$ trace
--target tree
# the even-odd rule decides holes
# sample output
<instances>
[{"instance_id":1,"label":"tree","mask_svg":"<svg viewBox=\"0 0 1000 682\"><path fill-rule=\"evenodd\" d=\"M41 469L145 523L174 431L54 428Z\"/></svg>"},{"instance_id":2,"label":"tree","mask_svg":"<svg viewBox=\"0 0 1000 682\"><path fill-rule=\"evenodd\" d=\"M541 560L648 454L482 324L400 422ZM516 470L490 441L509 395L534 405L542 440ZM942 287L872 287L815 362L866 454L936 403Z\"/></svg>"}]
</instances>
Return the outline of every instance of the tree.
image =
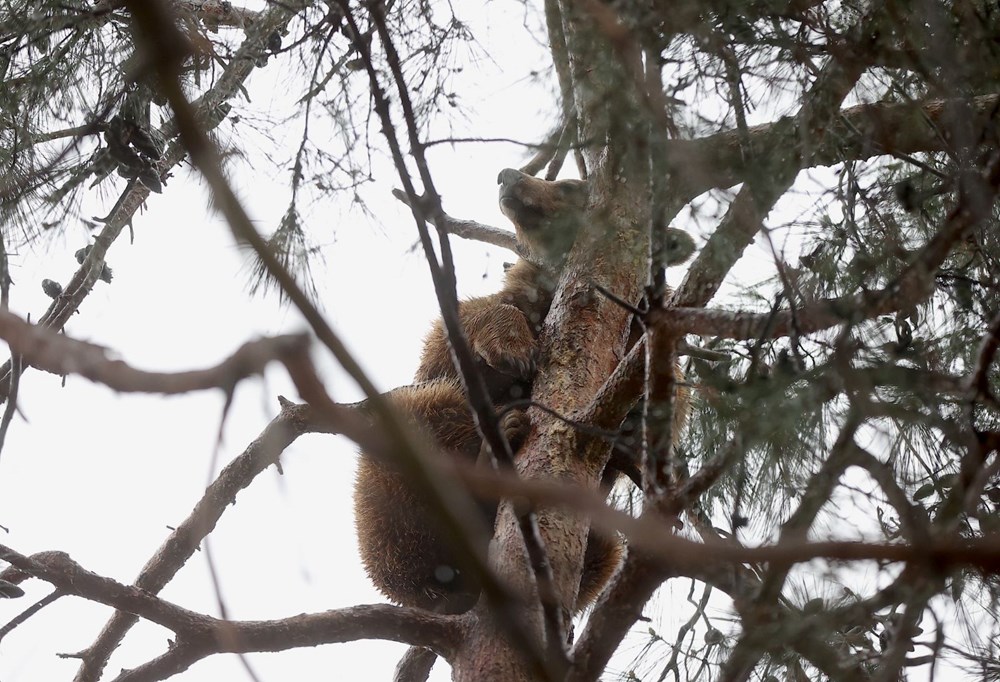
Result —
<instances>
[{"instance_id":1,"label":"tree","mask_svg":"<svg viewBox=\"0 0 1000 682\"><path fill-rule=\"evenodd\" d=\"M32 628L36 612L55 600L83 598L117 609L93 643L79 653L78 680L97 680L127 631L141 619L171 629L173 645L112 679L164 679L207 657L379 638L412 644L396 679L423 679L436 654L451 663L454 679L598 679L661 585L691 585L686 622L670 635L651 627L641 656L627 667L634 678L893 680L946 665L988 680L997 677L997 577L1000 567L996 350L1000 340L997 288L998 93L997 10L978 0L862 2L715 0L705 3L547 2L524 8L526 29L543 16L557 122L523 169L555 178L571 155L590 188L589 224L569 255L545 329L531 397L531 433L508 472L449 468L394 416L315 302L308 285L317 237L306 231L302 203L324 192L363 200L367 181L390 160L427 257L451 344L484 438L497 454L506 449L470 352L455 322L457 300L449 233L513 248L510 236L445 213L429 154L467 142L442 131L455 124L455 74L478 63L457 53L478 38L456 7L405 2L282 2L254 12L224 1L5 3L3 20L4 308L9 300L11 246L43 238L76 214L89 186L117 173L128 182L66 286L45 285L53 302L34 324L4 309L0 327L12 353L1 390L7 402L0 433L7 434L31 368L86 377L117 390L177 394L215 386L231 398L236 384L275 360L283 366L304 404L282 400L280 414L215 480L130 586L87 570L58 550L27 555L3 544L0 594L14 598L33 577L55 589L0 630ZM392 606L361 606L264 621L209 617L210 604L177 606L158 595L216 525L238 493L305 432L339 433L398 461L439 505L443 519L457 519L470 490L502 498L489 558L479 555L459 532L455 539L487 581L479 605L457 617ZM61 332L106 270L105 256L151 191L171 192L170 172L186 159L197 169L237 240L255 253L259 287L277 289L362 390L383 427L375 430L356 407L332 401L309 357L310 335L283 335L249 342L216 368L191 373L145 373ZM242 119L226 144L211 136L258 68L272 58L295 60L305 78L295 87L302 130L288 173L290 202L270 239L261 237L233 189L224 162L250 132ZM570 620L589 525L626 536L629 555L584 624ZM640 439L615 446L638 482L615 509L594 491L613 451L609 439L641 398ZM665 288L663 235L671 224L707 237L675 293ZM675 361L680 356L695 400L687 426L674 447ZM646 329L641 344L624 346L633 317ZM325 116L337 137L318 141L310 133ZM755 240L762 252L740 259Z\"/></svg>"}]
</instances>

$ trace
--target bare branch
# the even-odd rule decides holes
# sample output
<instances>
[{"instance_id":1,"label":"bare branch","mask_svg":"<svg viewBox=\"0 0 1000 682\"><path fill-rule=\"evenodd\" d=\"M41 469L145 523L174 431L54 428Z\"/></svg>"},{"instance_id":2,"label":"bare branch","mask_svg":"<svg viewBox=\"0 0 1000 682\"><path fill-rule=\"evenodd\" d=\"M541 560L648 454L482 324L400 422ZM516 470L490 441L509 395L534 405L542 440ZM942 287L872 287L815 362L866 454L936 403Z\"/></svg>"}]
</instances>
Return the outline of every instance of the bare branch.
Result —
<instances>
[{"instance_id":1,"label":"bare branch","mask_svg":"<svg viewBox=\"0 0 1000 682\"><path fill-rule=\"evenodd\" d=\"M701 543L673 534L671 519L660 516L633 517L609 507L599 494L554 481L517 478L503 472L478 470L465 467L453 469L462 482L481 497L522 497L541 507L559 507L590 518L593 526L603 531L624 533L631 547L637 548L670 575L701 576L705 566L756 563L770 563L785 569L793 564L824 558L839 561L889 561L941 568L966 565L976 567L988 573L1000 573L1000 534L995 533L979 538L965 538L957 535L935 538L927 544L883 544L847 541L806 541L801 531L825 499L822 494L837 481L834 476L852 463L839 459L823 467L803 511L795 516L787 536L774 545L745 546L735 541L725 544ZM854 457L852 449L844 447L844 458Z\"/></svg>"},{"instance_id":2,"label":"bare branch","mask_svg":"<svg viewBox=\"0 0 1000 682\"><path fill-rule=\"evenodd\" d=\"M35 614L64 595L61 591L55 590L28 607L18 614L2 627L0 627L0 640Z\"/></svg>"},{"instance_id":3,"label":"bare branch","mask_svg":"<svg viewBox=\"0 0 1000 682\"><path fill-rule=\"evenodd\" d=\"M115 678L117 682L137 682L141 680L160 680L187 669L192 663L215 653L231 653L274 652L297 648L370 639L388 640L432 650L447 658L451 656L455 642L459 641L457 617L436 614L419 609L377 604L355 606L312 614L304 614L268 621L236 621L208 620L203 631L180 632L177 644L160 657Z\"/></svg>"},{"instance_id":4,"label":"bare branch","mask_svg":"<svg viewBox=\"0 0 1000 682\"><path fill-rule=\"evenodd\" d=\"M474 221L454 218L442 211L441 216L442 225L434 225L446 232L461 238L479 241L510 250L516 253L519 251L514 234L508 231ZM395 198L411 208L412 206L409 196L405 192L393 189L392 193Z\"/></svg>"},{"instance_id":5,"label":"bare branch","mask_svg":"<svg viewBox=\"0 0 1000 682\"><path fill-rule=\"evenodd\" d=\"M642 614L643 609L655 590L672 575L660 565L653 565L640 550L631 548L625 562L601 597L571 653L572 668L567 680L573 682L589 682L600 679L611 657L631 627Z\"/></svg>"},{"instance_id":6,"label":"bare branch","mask_svg":"<svg viewBox=\"0 0 1000 682\"><path fill-rule=\"evenodd\" d=\"M0 557L25 572L52 584L60 592L110 606L121 612L127 612L170 629L177 634L180 647L188 649L187 656L170 655L172 670L166 671L158 658L146 665L166 675L147 678L138 668L122 679L159 679L187 668L194 661L214 653L246 653L258 651L280 651L292 648L369 639L385 639L428 648L449 657L455 641L456 618L432 613L423 610L383 605L365 605L268 621L227 621L191 611L161 599L141 588L125 585L86 570L62 552L47 552L28 557L0 544Z\"/></svg>"},{"instance_id":7,"label":"bare branch","mask_svg":"<svg viewBox=\"0 0 1000 682\"><path fill-rule=\"evenodd\" d=\"M98 345L73 339L43 326L27 323L12 313L0 311L0 335L27 365L58 375L76 374L121 392L135 392L177 394L213 388L229 389L244 378L262 373L265 366L272 361L280 361L292 354L306 352L309 344L309 336L302 334L266 338L248 342L217 366L208 369L183 372L148 372L132 368L123 361L110 358L108 349Z\"/></svg>"},{"instance_id":8,"label":"bare branch","mask_svg":"<svg viewBox=\"0 0 1000 682\"><path fill-rule=\"evenodd\" d=\"M177 632L195 631L206 617L161 600L145 591L132 586L127 586L84 569L63 552L53 551L39 553L30 557L25 556L5 545L0 545L0 557L25 573L48 582L68 595L74 595L132 613Z\"/></svg>"},{"instance_id":9,"label":"bare branch","mask_svg":"<svg viewBox=\"0 0 1000 682\"><path fill-rule=\"evenodd\" d=\"M544 143L538 146L538 149L533 157L526 162L519 170L524 173L530 175L535 175L548 164L555 159L558 154L565 154L566 149L561 147L560 142L567 134L569 128L565 125L561 125L548 134Z\"/></svg>"},{"instance_id":10,"label":"bare branch","mask_svg":"<svg viewBox=\"0 0 1000 682\"><path fill-rule=\"evenodd\" d=\"M426 682L437 657L432 650L420 647L411 647L399 661L395 670L393 682Z\"/></svg>"}]
</instances>

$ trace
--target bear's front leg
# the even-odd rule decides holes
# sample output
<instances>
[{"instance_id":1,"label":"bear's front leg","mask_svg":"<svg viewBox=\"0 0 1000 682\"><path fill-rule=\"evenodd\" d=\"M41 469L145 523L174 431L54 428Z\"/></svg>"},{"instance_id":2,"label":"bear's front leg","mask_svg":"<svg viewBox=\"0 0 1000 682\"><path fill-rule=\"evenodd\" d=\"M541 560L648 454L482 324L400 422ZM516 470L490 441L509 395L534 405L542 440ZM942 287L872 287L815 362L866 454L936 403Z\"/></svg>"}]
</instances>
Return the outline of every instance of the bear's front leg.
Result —
<instances>
[{"instance_id":1,"label":"bear's front leg","mask_svg":"<svg viewBox=\"0 0 1000 682\"><path fill-rule=\"evenodd\" d=\"M497 295L463 301L459 307L459 318L471 349L478 361L492 401L501 404L528 397L528 387L534 375L537 350L537 341L526 316L519 308L502 302ZM420 366L415 375L415 381L426 381L441 378L457 378L443 325L439 319L426 338Z\"/></svg>"},{"instance_id":2,"label":"bear's front leg","mask_svg":"<svg viewBox=\"0 0 1000 682\"><path fill-rule=\"evenodd\" d=\"M509 304L498 303L474 311L467 316L462 316L463 325L468 335L471 348L489 367L516 380L528 380L534 375L537 350L537 342L529 326L527 318L521 310Z\"/></svg>"}]
</instances>

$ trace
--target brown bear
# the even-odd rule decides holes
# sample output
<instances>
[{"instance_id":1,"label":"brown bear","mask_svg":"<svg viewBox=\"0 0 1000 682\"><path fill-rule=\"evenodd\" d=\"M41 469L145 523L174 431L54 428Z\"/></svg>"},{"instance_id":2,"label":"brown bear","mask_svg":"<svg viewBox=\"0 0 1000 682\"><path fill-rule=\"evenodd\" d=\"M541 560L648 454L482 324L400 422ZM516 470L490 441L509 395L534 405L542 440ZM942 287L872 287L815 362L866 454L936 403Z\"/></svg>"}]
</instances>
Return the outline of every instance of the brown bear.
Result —
<instances>
[{"instance_id":1,"label":"brown bear","mask_svg":"<svg viewBox=\"0 0 1000 682\"><path fill-rule=\"evenodd\" d=\"M459 307L459 315L471 349L478 355L488 388L496 403L528 397L527 384L533 375L537 338L553 297L561 265L579 230L588 197L586 183L578 180L545 181L511 169L504 169L498 176L500 208L515 226L518 248L524 257L507 270L503 288L495 294L464 300ZM450 353L443 322L438 320L426 338L420 364L415 376L417 381L446 377L459 378Z\"/></svg>"},{"instance_id":2,"label":"brown bear","mask_svg":"<svg viewBox=\"0 0 1000 682\"><path fill-rule=\"evenodd\" d=\"M459 613L473 607L479 591L455 565L447 539L443 537L420 491L414 489L392 464L362 453L357 472L354 497L356 530L362 559L367 573L378 589L394 602L444 613ZM482 457L482 446L463 388L457 379L443 378L401 387L389 392L386 397L414 427L423 429L442 455L471 463ZM501 423L512 449L518 447L526 431L523 411L506 414ZM491 529L496 505L495 501L482 503L483 517Z\"/></svg>"},{"instance_id":3,"label":"brown bear","mask_svg":"<svg viewBox=\"0 0 1000 682\"><path fill-rule=\"evenodd\" d=\"M477 356L492 399L498 409L530 395L539 332L552 301L562 263L579 231L588 199L586 182L575 180L545 181L508 168L498 175L500 209L514 224L521 259L507 270L503 288L496 294L464 300L459 307L459 317L471 348ZM396 603L456 614L474 606L479 590L455 565L447 541L437 529L424 501L391 464L362 454L355 485L355 512L359 546L366 571L378 589ZM389 401L414 424L426 430L445 456L473 462L482 457L482 444L452 360L442 321L438 320L425 340L421 361L413 384L388 393ZM578 611L593 602L620 562L623 548L617 539L590 534L576 607ZM529 426L521 411L507 411L501 425L515 452ZM694 246L683 232L671 230L679 241L677 262L685 260ZM491 528L497 505L483 502L484 518Z\"/></svg>"}]
</instances>

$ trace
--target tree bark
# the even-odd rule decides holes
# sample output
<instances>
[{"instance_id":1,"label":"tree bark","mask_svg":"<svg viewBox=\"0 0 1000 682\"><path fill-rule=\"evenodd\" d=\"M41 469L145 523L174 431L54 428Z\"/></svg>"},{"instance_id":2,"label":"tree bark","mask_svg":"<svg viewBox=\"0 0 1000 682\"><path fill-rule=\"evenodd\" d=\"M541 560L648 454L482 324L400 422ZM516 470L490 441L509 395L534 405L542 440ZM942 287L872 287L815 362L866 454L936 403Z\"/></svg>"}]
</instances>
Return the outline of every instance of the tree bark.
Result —
<instances>
[{"instance_id":1,"label":"tree bark","mask_svg":"<svg viewBox=\"0 0 1000 682\"><path fill-rule=\"evenodd\" d=\"M634 124L649 117L639 104L644 99L634 86L642 83L629 75L630 45L613 44L598 16L581 10L573 3L560 3L567 43L575 60L571 65L576 109L582 112L580 138L607 141L583 150L590 168L590 221L570 254L540 339L539 369L531 399L570 419L584 411L624 355L630 313L597 291L596 284L626 301L638 301L645 279L648 249L649 197L648 127ZM598 457L582 458L578 434L571 425L547 412L531 409L532 430L516 461L517 472L524 478L553 480L596 491L610 450ZM564 509L537 508L538 527L552 570L554 590L567 622L574 610L589 528L588 521ZM516 650L493 630L491 617L482 604L471 614L469 635L452 660L455 681L539 679ZM519 609L525 628L541 642L544 635L542 615L512 501L501 503L490 554L492 568L524 599ZM566 671L549 662L561 677Z\"/></svg>"}]
</instances>

